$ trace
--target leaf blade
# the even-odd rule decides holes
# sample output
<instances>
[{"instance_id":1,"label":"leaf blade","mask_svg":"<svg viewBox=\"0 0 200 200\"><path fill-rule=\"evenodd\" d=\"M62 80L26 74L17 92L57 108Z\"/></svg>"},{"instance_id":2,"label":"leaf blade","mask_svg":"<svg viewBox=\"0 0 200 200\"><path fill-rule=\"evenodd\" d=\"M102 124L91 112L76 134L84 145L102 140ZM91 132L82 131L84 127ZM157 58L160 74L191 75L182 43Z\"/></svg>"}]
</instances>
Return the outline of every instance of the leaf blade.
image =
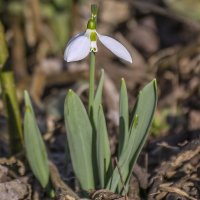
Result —
<instances>
[{"instance_id":1,"label":"leaf blade","mask_svg":"<svg viewBox=\"0 0 200 200\"><path fill-rule=\"evenodd\" d=\"M96 139L98 120L98 115L99 107L102 103L102 96L104 80L104 71L102 68L100 79L96 90L93 105L91 111L90 120L92 125L93 131L93 150L93 168L94 174L95 184L98 184L100 179L99 175L100 174L95 172L98 172L97 160L96 155L97 155L96 148L97 143Z\"/></svg>"},{"instance_id":2,"label":"leaf blade","mask_svg":"<svg viewBox=\"0 0 200 200\"><path fill-rule=\"evenodd\" d=\"M119 157L121 153L126 146L128 141L129 135L128 129L129 125L129 121L128 104L128 97L126 85L124 78L123 80L122 78L121 83L120 95L119 108L119 136L118 140L119 142L118 153L118 157Z\"/></svg>"},{"instance_id":3,"label":"leaf blade","mask_svg":"<svg viewBox=\"0 0 200 200\"><path fill-rule=\"evenodd\" d=\"M132 170L133 165L134 165L148 134L148 131L151 125L156 106L157 102L157 92L156 81L155 79L146 85L140 93L136 104L134 110L134 115L132 118L132 122L129 130L130 132L130 136L129 141L127 145L127 147L122 153L119 159L119 166L121 171L122 177L125 182L126 187L129 180L129 177ZM117 168L115 168L112 177L107 185L107 188L115 192L120 182L120 176ZM150 98L149 104L146 103L147 97L151 97ZM122 188L122 187L117 190L121 192ZM144 113L147 111L148 109L148 113Z\"/></svg>"},{"instance_id":4,"label":"leaf blade","mask_svg":"<svg viewBox=\"0 0 200 200\"><path fill-rule=\"evenodd\" d=\"M29 93L25 91L24 95L26 108L24 120L24 138L26 153L30 166L34 174L41 184L44 189L47 185L49 181L49 175L48 158L44 142L43 141L41 134L36 122L30 98L28 94Z\"/></svg>"},{"instance_id":5,"label":"leaf blade","mask_svg":"<svg viewBox=\"0 0 200 200\"><path fill-rule=\"evenodd\" d=\"M69 148L72 161L73 168L76 175L80 183L83 190L95 189L94 188L94 180L92 164L92 128L86 111L79 97L71 90L69 90L65 102L64 114L65 116L65 123L67 131L67 135Z\"/></svg>"},{"instance_id":6,"label":"leaf blade","mask_svg":"<svg viewBox=\"0 0 200 200\"><path fill-rule=\"evenodd\" d=\"M102 94L103 90L104 78L105 74L104 76L104 71L102 68L101 73L101 74L98 86L96 90L94 101L93 108L93 118L95 126L96 127L98 120L98 115L99 107L102 103Z\"/></svg>"},{"instance_id":7,"label":"leaf blade","mask_svg":"<svg viewBox=\"0 0 200 200\"><path fill-rule=\"evenodd\" d=\"M148 132L151 126L157 103L157 97L158 99L157 90L157 86L156 79L154 79L151 83L146 86L143 91L144 92L142 100L138 102L137 108L136 108L134 117L132 121L132 129L130 134L133 135L135 134L136 135L135 140L136 142L135 143L139 145L134 147L133 148L132 152L133 150L135 153L135 154L131 156L131 160L130 163L128 176L126 182L126 187L128 187L128 185L131 174L132 169L137 160L146 140L148 136ZM139 109L144 109L145 108L144 105L146 104L146 100L148 96L149 98L149 103L151 102L152 107L147 108L147 105L145 111L143 110L142 111ZM144 117L142 124L140 121L140 118L138 118L139 114L137 114L142 112L143 111L143 113L142 114ZM146 113L146 116L144 112L148 112L148 117ZM143 134L138 134L136 133L141 133L139 132L143 132ZM147 123L144 122L147 121L149 122ZM145 128L145 123L146 125L146 127Z\"/></svg>"},{"instance_id":8,"label":"leaf blade","mask_svg":"<svg viewBox=\"0 0 200 200\"><path fill-rule=\"evenodd\" d=\"M106 123L104 115L102 106L100 104L99 109L98 118L97 133L96 137L97 145L97 159L98 171L99 175L100 183L101 188L104 188L109 176L110 176L111 166L111 154L110 149L108 136L107 132Z\"/></svg>"}]
</instances>

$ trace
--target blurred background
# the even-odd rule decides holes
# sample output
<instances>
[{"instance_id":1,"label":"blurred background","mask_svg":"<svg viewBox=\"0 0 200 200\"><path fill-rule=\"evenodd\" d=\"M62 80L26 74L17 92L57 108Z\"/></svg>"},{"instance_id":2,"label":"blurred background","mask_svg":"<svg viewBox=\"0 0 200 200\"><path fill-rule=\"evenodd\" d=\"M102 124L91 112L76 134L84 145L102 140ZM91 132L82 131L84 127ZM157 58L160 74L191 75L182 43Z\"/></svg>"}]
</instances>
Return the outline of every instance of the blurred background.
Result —
<instances>
[{"instance_id":1,"label":"blurred background","mask_svg":"<svg viewBox=\"0 0 200 200\"><path fill-rule=\"evenodd\" d=\"M63 53L68 40L75 34L84 31L90 15L90 3L97 3L99 7L97 30L99 33L114 37L126 46L133 58L133 64L123 63L98 42L99 50L97 54L96 74L98 79L100 68L105 69L106 75L104 94L104 102L110 135L111 147L114 155L117 142L116 136L118 121L118 93L121 76L125 79L128 87L130 104L132 108L138 92L144 85L154 78L158 80L159 101L149 140L139 160L140 164L144 167L148 165L150 174L164 160L168 160L172 155L176 155L180 149L177 145L198 138L200 133L200 29L200 0L96 0L92 1L88 0L0 0L0 19L4 27L9 50L9 57L5 66L11 67L14 71L19 102L23 105L23 94L24 88L30 92L34 103L39 125L49 149L51 157L62 174L65 172L65 143L66 137L63 120L63 104L67 89L71 88L79 94L85 103L88 86L88 59L73 63L66 63L63 59ZM2 144L1 147L0 156L7 156L7 136L2 134L0 138ZM0 98L1 125L3 130L5 126L4 119L4 107ZM65 173L65 177L70 176Z\"/></svg>"}]
</instances>

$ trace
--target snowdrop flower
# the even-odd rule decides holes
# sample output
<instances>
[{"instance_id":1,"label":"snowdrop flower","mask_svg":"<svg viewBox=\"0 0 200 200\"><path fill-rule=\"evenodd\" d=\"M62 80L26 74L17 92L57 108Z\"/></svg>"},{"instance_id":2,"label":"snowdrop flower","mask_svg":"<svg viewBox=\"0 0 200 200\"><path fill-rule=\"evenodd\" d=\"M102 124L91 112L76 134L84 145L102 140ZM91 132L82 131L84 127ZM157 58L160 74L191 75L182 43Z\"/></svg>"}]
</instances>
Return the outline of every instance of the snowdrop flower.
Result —
<instances>
[{"instance_id":1,"label":"snowdrop flower","mask_svg":"<svg viewBox=\"0 0 200 200\"><path fill-rule=\"evenodd\" d=\"M97 43L97 38L99 39L102 44L106 47L113 53L120 58L131 63L132 63L132 59L130 54L127 50L121 43L114 39L110 37L103 35L99 34L96 30L96 23L94 19L90 19L88 22L86 31L78 34L71 39L68 43L64 53L64 59L68 62L78 61L83 59L88 56L89 52L95 52L95 54L98 50Z\"/></svg>"}]
</instances>

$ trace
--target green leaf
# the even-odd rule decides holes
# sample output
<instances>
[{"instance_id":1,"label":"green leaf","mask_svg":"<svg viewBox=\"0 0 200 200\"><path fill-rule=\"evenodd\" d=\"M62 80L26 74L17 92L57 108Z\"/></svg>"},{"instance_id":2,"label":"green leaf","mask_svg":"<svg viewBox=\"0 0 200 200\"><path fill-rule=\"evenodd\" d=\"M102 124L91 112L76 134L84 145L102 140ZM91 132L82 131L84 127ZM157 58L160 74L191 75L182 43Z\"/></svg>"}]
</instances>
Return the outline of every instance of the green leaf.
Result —
<instances>
[{"instance_id":1,"label":"green leaf","mask_svg":"<svg viewBox=\"0 0 200 200\"><path fill-rule=\"evenodd\" d=\"M98 120L98 115L99 107L102 103L102 95L104 80L104 71L102 68L101 73L101 74L98 86L96 92L94 100L93 109L93 118L95 126L96 127Z\"/></svg>"},{"instance_id":2,"label":"green leaf","mask_svg":"<svg viewBox=\"0 0 200 200\"><path fill-rule=\"evenodd\" d=\"M132 118L130 127L129 132L130 135L126 149L122 152L120 157L119 160L119 166L122 176L123 181L124 181L126 186L127 186L132 169L147 138L149 129L151 125L155 110L157 102L157 93L156 80L154 80L144 87L144 88L140 93L136 104L134 110L134 114ZM113 175L109 182L107 186L111 191L115 192L120 182L120 176L117 168L114 169ZM118 187L118 192L122 190L122 185L119 189Z\"/></svg>"},{"instance_id":3,"label":"green leaf","mask_svg":"<svg viewBox=\"0 0 200 200\"><path fill-rule=\"evenodd\" d=\"M134 117L132 119L132 123L130 127L130 135L131 135L130 139L135 138L134 144L135 142L136 146L133 146L133 151L136 152L132 158L132 165L135 164L135 163L144 144L147 138L149 129L150 129L153 119L155 111L157 104L157 86L156 79L155 79L147 85L145 87L141 92L138 101L136 108ZM130 145L131 147L131 143L130 141Z\"/></svg>"},{"instance_id":4,"label":"green leaf","mask_svg":"<svg viewBox=\"0 0 200 200\"><path fill-rule=\"evenodd\" d=\"M134 141L135 146L132 147L132 151L135 152L131 157L131 159L129 167L129 171L128 177L126 181L126 185L128 185L132 170L133 167L136 162L148 136L148 134L150 127L151 127L154 115L157 104L157 97L158 99L157 90L157 86L156 79L155 79L145 87L141 93L141 97L139 97L137 105L130 129L130 134L132 138L130 136L130 141ZM131 147L131 143L129 147L130 149Z\"/></svg>"},{"instance_id":5,"label":"green leaf","mask_svg":"<svg viewBox=\"0 0 200 200\"><path fill-rule=\"evenodd\" d=\"M24 140L25 144L26 154L28 161L33 173L38 180L44 189L46 187L49 181L49 174L48 159L46 149L39 129L37 125L34 113L28 92L25 91L24 95L25 101L25 107L24 128Z\"/></svg>"},{"instance_id":6,"label":"green leaf","mask_svg":"<svg viewBox=\"0 0 200 200\"><path fill-rule=\"evenodd\" d=\"M101 74L98 86L97 87L94 99L93 106L92 105L90 120L92 125L93 133L93 144L92 148L93 154L93 170L94 174L95 184L98 184L99 182L100 177L97 176L100 175L96 172L98 172L96 153L96 147L97 143L96 139L98 119L99 106L101 105L102 101L102 95L104 80L104 71L102 68L101 73Z\"/></svg>"},{"instance_id":7,"label":"green leaf","mask_svg":"<svg viewBox=\"0 0 200 200\"><path fill-rule=\"evenodd\" d=\"M1 22L0 20L0 68L1 70L6 61L8 57L8 50L5 37L4 28Z\"/></svg>"},{"instance_id":8,"label":"green leaf","mask_svg":"<svg viewBox=\"0 0 200 200\"><path fill-rule=\"evenodd\" d=\"M2 93L4 105L6 112L7 117L6 117L9 135L9 138L11 153L14 154L21 152L23 149L23 142L24 144L23 138L23 134L21 117L20 112L19 105L16 93L15 81L13 72L11 71L2 70L0 73L0 78Z\"/></svg>"},{"instance_id":9,"label":"green leaf","mask_svg":"<svg viewBox=\"0 0 200 200\"><path fill-rule=\"evenodd\" d=\"M69 90L65 102L64 114L65 116L65 123L67 131L67 135L69 148L72 161L73 168L76 175L80 183L83 190L87 190L94 189L94 181L92 161L92 146L93 142L92 127L90 122L86 111L79 97L71 90Z\"/></svg>"},{"instance_id":10,"label":"green leaf","mask_svg":"<svg viewBox=\"0 0 200 200\"><path fill-rule=\"evenodd\" d=\"M128 132L129 125L129 121L128 104L128 98L126 84L124 79L122 79L121 82L120 96L119 105L119 136L118 140L119 142L118 153L118 157L119 157L122 151L123 151L127 144L129 137L129 130Z\"/></svg>"},{"instance_id":11,"label":"green leaf","mask_svg":"<svg viewBox=\"0 0 200 200\"><path fill-rule=\"evenodd\" d=\"M98 117L97 132L96 136L97 146L96 144L97 152L97 159L98 171L99 175L100 183L101 188L105 188L105 185L108 180L109 176L110 178L111 166L111 154L110 149L108 136L107 132L106 123L104 115L102 106L100 104L99 109Z\"/></svg>"}]
</instances>

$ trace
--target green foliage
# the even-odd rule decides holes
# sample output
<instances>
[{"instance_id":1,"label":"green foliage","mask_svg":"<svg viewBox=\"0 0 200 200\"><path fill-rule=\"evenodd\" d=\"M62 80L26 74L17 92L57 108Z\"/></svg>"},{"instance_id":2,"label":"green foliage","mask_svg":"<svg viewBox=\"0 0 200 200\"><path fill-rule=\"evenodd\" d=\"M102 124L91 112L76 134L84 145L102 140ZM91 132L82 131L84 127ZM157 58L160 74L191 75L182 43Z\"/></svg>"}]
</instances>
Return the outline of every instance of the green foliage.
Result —
<instances>
[{"instance_id":1,"label":"green foliage","mask_svg":"<svg viewBox=\"0 0 200 200\"><path fill-rule=\"evenodd\" d=\"M96 92L94 99L93 110L93 118L95 126L97 126L98 120L98 115L99 107L102 103L102 93L103 89L104 77L104 70L101 70L101 74L98 86Z\"/></svg>"},{"instance_id":2,"label":"green foliage","mask_svg":"<svg viewBox=\"0 0 200 200\"><path fill-rule=\"evenodd\" d=\"M102 98L102 94L104 75L103 70L101 76L97 89L92 110L92 115L90 120L78 96L71 91L68 92L65 105L65 118L68 137L68 141L74 170L76 175L80 182L81 186L84 190L93 189L99 187L108 189L114 192L122 193L122 186L119 172L116 167L112 172L111 160L111 156L105 118L101 104ZM147 85L140 93L136 104L131 115L130 122L129 124L128 101L127 91L125 82L122 78L120 96L120 126L119 141L120 147L118 159L119 161L119 166L125 186L128 187L129 181L133 166L135 163L147 137L149 129L151 125L157 101L157 94L156 81L154 80ZM97 181L94 173L98 174ZM96 156L93 156L94 151Z\"/></svg>"},{"instance_id":3,"label":"green foliage","mask_svg":"<svg viewBox=\"0 0 200 200\"><path fill-rule=\"evenodd\" d=\"M102 68L101 73L101 74L98 86L96 90L95 96L94 97L94 101L92 106L90 120L93 130L93 168L95 183L97 184L99 181L100 177L98 177L99 173L97 173L99 167L98 164L99 163L98 158L96 158L97 155L96 150L97 152L96 146L97 148L96 138L97 140L97 127L99 120L99 108L102 103L102 95L104 79L104 71Z\"/></svg>"},{"instance_id":4,"label":"green foliage","mask_svg":"<svg viewBox=\"0 0 200 200\"><path fill-rule=\"evenodd\" d=\"M119 167L121 172L122 178L125 183L125 187L126 186L128 185L133 166L134 165L145 142L148 135L148 131L151 125L156 106L157 100L157 93L156 80L154 80L147 85L146 85L142 91L140 91L137 101L137 102L133 110L132 119L131 117L129 128L129 136L127 144L123 151L118 159L119 161ZM120 176L119 172L117 168L115 168L113 172L113 174L109 181L107 185L107 189L109 189L114 192L118 189L118 192L122 192L123 186L119 185L120 181Z\"/></svg>"},{"instance_id":5,"label":"green foliage","mask_svg":"<svg viewBox=\"0 0 200 200\"><path fill-rule=\"evenodd\" d=\"M3 97L4 104L6 112L9 133L9 137L11 153L15 154L19 152L23 149L23 145L22 126L20 112L16 94L16 90L15 85L14 76L12 71L6 71L2 70L1 72L0 70L0 79Z\"/></svg>"},{"instance_id":6,"label":"green foliage","mask_svg":"<svg viewBox=\"0 0 200 200\"><path fill-rule=\"evenodd\" d=\"M118 156L120 156L122 151L123 151L127 144L129 137L129 130L128 132L129 124L129 119L128 102L128 98L126 85L124 79L122 79L121 82L120 96L119 103L119 137L118 142L119 140L118 152Z\"/></svg>"},{"instance_id":7,"label":"green foliage","mask_svg":"<svg viewBox=\"0 0 200 200\"><path fill-rule=\"evenodd\" d=\"M4 105L6 110L7 120L9 132L9 136L11 153L15 154L21 151L23 148L22 126L19 107L17 99L15 84L13 72L10 70L5 69L5 64L8 58L8 51L6 42L5 38L4 29L2 24L0 21L0 76L1 88L3 97Z\"/></svg>"},{"instance_id":8,"label":"green foliage","mask_svg":"<svg viewBox=\"0 0 200 200\"><path fill-rule=\"evenodd\" d=\"M65 121L67 132L68 144L73 165L74 171L80 182L82 189L85 190L94 189L94 181L92 159L92 153L93 155L92 149L93 143L92 132L92 127L86 111L79 97L71 90L70 90L67 95L65 102Z\"/></svg>"},{"instance_id":9,"label":"green foliage","mask_svg":"<svg viewBox=\"0 0 200 200\"><path fill-rule=\"evenodd\" d=\"M5 38L4 29L2 24L0 21L0 66L1 70L6 61L8 57L8 51L6 42Z\"/></svg>"},{"instance_id":10,"label":"green foliage","mask_svg":"<svg viewBox=\"0 0 200 200\"><path fill-rule=\"evenodd\" d=\"M36 121L30 98L26 90L24 95L25 101L25 105L24 128L24 138L26 154L28 161L33 173L44 189L45 188L46 188L49 182L49 175L48 158L46 149L39 129Z\"/></svg>"},{"instance_id":11,"label":"green foliage","mask_svg":"<svg viewBox=\"0 0 200 200\"><path fill-rule=\"evenodd\" d=\"M110 149L108 136L107 132L106 123L104 115L102 106L100 104L99 108L98 117L97 129L96 140L96 144L97 150L96 148L97 154L97 160L99 177L100 183L100 187L103 188L104 188L111 174L111 154Z\"/></svg>"}]
</instances>

